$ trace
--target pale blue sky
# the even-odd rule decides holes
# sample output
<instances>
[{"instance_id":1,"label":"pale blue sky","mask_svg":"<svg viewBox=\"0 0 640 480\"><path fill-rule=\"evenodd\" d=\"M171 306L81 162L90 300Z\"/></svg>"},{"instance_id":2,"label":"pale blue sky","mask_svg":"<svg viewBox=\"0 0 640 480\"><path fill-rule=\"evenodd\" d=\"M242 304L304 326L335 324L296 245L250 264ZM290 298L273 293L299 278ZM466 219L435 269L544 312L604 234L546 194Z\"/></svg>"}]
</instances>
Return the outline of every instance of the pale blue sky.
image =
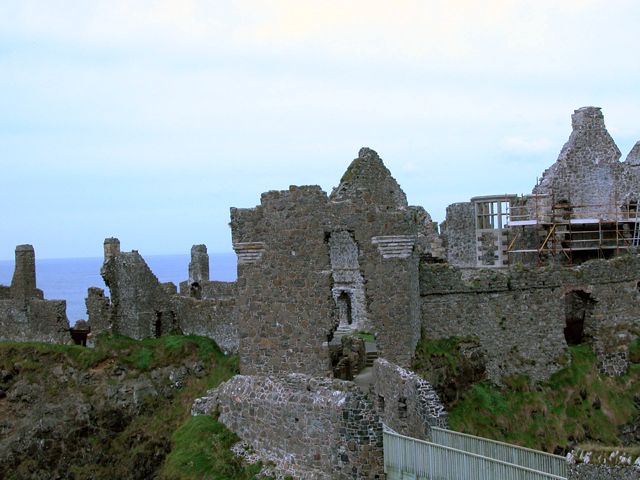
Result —
<instances>
[{"instance_id":1,"label":"pale blue sky","mask_svg":"<svg viewBox=\"0 0 640 480\"><path fill-rule=\"evenodd\" d=\"M570 114L584 105L602 106L607 127L625 157L640 135L639 3L635 1L397 0L393 2L336 0L150 1L0 1L0 259L12 259L16 244L32 243L39 258L101 256L103 239L116 235L125 250L137 249L144 254L188 253L192 244L206 243L210 252L231 251L228 207L255 207L263 191L316 183L329 193L363 145L376 149L407 194L410 204L421 205L440 223L447 205L478 195L530 192L536 180L554 161L570 133Z\"/></svg>"}]
</instances>

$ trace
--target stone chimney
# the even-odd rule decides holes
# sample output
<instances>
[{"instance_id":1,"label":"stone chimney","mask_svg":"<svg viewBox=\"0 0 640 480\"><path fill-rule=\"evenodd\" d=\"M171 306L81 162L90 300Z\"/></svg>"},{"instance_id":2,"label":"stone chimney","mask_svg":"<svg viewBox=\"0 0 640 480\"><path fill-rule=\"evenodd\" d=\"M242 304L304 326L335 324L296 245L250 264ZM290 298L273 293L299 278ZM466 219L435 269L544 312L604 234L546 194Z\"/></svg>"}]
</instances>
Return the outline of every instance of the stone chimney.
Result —
<instances>
[{"instance_id":1,"label":"stone chimney","mask_svg":"<svg viewBox=\"0 0 640 480\"><path fill-rule=\"evenodd\" d=\"M104 242L104 257L105 263L109 259L115 257L116 254L120 252L120 241L116 238L107 238Z\"/></svg>"},{"instance_id":2,"label":"stone chimney","mask_svg":"<svg viewBox=\"0 0 640 480\"><path fill-rule=\"evenodd\" d=\"M189 265L189 284L198 283L201 287L203 282L209 282L209 258L206 245L201 245L193 245L191 249L191 261Z\"/></svg>"},{"instance_id":3,"label":"stone chimney","mask_svg":"<svg viewBox=\"0 0 640 480\"><path fill-rule=\"evenodd\" d=\"M572 116L572 126L574 131L587 127L588 128L605 128L604 117L601 111L601 108L588 106L575 110Z\"/></svg>"},{"instance_id":4,"label":"stone chimney","mask_svg":"<svg viewBox=\"0 0 640 480\"><path fill-rule=\"evenodd\" d=\"M32 245L18 245L15 251L15 268L13 278L11 284L11 295L13 299L25 301L31 298L38 296L36 289L35 251Z\"/></svg>"}]
</instances>

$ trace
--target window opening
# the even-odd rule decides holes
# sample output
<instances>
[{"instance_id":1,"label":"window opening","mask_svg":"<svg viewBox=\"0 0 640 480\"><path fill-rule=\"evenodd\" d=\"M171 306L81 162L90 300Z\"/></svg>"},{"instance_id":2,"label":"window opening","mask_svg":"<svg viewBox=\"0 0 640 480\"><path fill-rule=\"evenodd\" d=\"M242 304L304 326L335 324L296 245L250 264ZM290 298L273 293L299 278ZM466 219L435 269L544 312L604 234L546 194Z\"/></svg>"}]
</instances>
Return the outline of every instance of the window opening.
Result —
<instances>
[{"instance_id":1,"label":"window opening","mask_svg":"<svg viewBox=\"0 0 640 480\"><path fill-rule=\"evenodd\" d=\"M494 201L490 202L480 202L476 203L477 229L503 229L509 221L510 209L510 203L507 201Z\"/></svg>"},{"instance_id":2,"label":"window opening","mask_svg":"<svg viewBox=\"0 0 640 480\"><path fill-rule=\"evenodd\" d=\"M162 312L157 312L157 318L155 322L155 337L157 338L161 337L162 333Z\"/></svg>"}]
</instances>

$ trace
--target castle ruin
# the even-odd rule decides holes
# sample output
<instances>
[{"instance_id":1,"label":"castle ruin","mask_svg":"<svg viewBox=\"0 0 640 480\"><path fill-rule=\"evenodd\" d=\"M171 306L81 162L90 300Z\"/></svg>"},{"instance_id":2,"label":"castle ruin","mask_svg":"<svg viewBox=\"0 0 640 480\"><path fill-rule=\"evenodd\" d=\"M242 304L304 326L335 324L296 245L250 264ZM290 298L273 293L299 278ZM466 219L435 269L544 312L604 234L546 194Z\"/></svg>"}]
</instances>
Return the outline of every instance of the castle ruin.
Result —
<instances>
[{"instance_id":1,"label":"castle ruin","mask_svg":"<svg viewBox=\"0 0 640 480\"><path fill-rule=\"evenodd\" d=\"M15 251L15 269L10 287L0 285L0 341L21 342L63 343L70 339L69 323L66 313L66 300L45 300L42 290L36 288L36 277L35 254L33 245L18 245Z\"/></svg>"},{"instance_id":2,"label":"castle ruin","mask_svg":"<svg viewBox=\"0 0 640 480\"><path fill-rule=\"evenodd\" d=\"M284 472L300 478L381 478L381 422L402 434L428 439L430 426L448 426L447 416L433 388L410 371L418 338L472 337L485 358L487 377L496 384L512 375L527 375L532 382L547 379L568 360L568 346L587 342L594 348L602 375L619 376L627 371L629 345L640 336L640 232L638 212L640 193L640 141L624 160L607 131L600 108L584 107L572 114L572 132L558 158L533 187L531 194L483 196L449 206L445 223L438 228L423 207L409 206L405 194L375 151L363 147L329 196L318 186L291 186L288 190L265 192L256 208L231 208L232 244L238 258L237 282L210 282L206 246L193 245L187 281L177 286L160 283L138 252L121 252L118 239L105 239L102 275L110 291L110 299L101 289L89 288L87 307L90 329L142 339L174 333L197 334L214 338L226 353L240 353L240 374L196 402L194 413L205 414L219 408L221 421ZM12 339L33 340L36 334L34 319L49 318L43 341L57 341L63 319L44 313L42 295L35 287L34 251L22 246L16 252L16 272L11 287L0 287L0 316L5 332L16 332ZM373 388L367 395L348 380L364 366L362 348L356 341L335 344L334 337L359 331L372 333L379 358L374 365Z\"/></svg>"}]
</instances>

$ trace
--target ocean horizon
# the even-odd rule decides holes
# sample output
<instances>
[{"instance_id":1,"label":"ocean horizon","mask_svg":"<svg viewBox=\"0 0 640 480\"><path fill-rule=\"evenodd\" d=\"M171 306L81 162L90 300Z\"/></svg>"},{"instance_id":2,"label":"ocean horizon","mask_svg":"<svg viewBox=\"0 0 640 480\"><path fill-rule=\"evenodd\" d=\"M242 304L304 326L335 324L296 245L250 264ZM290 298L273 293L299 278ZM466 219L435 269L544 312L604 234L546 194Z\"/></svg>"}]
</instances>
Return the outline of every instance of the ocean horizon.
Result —
<instances>
[{"instance_id":1,"label":"ocean horizon","mask_svg":"<svg viewBox=\"0 0 640 480\"><path fill-rule=\"evenodd\" d=\"M110 296L109 291L100 275L100 269L104 262L104 257L85 257L81 258L36 259L36 287L43 290L45 299L67 300L67 316L71 326L75 325L76 321L80 319L87 319L85 301L88 287L97 287L105 290L105 295ZM161 283L172 282L179 288L179 283L188 279L188 266L191 259L190 254L176 254L172 255L153 255L143 256L144 260ZM235 253L209 253L210 263L210 280L233 281L237 278L237 262ZM10 286L13 275L15 264L13 260L0 260L0 285Z\"/></svg>"}]
</instances>

